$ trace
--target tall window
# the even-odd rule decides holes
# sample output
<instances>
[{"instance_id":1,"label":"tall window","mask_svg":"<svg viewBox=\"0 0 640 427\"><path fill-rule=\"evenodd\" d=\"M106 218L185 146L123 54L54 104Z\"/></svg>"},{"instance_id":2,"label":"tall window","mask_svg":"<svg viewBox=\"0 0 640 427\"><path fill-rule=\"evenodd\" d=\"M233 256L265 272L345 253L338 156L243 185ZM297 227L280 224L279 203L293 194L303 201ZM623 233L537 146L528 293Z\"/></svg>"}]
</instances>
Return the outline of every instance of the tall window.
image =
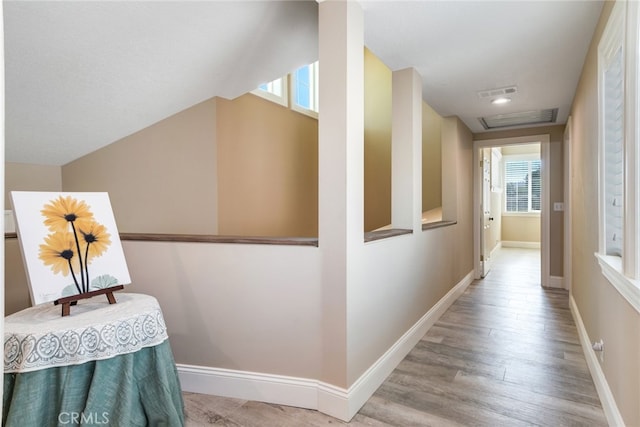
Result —
<instances>
[{"instance_id":1,"label":"tall window","mask_svg":"<svg viewBox=\"0 0 640 427\"><path fill-rule=\"evenodd\" d=\"M317 60L315 63L309 64L298 69L292 74L292 108L297 111L317 117L318 112L319 70L319 64Z\"/></svg>"},{"instance_id":2,"label":"tall window","mask_svg":"<svg viewBox=\"0 0 640 427\"><path fill-rule=\"evenodd\" d=\"M596 254L604 276L640 313L640 202L640 150L638 146L638 135L640 135L638 77L640 55L638 51L638 31L640 18L640 7L637 2L615 2L598 47L598 113L599 135L599 248Z\"/></svg>"},{"instance_id":3,"label":"tall window","mask_svg":"<svg viewBox=\"0 0 640 427\"><path fill-rule=\"evenodd\" d=\"M605 249L607 255L622 256L623 248L623 233L624 179L624 92L623 88L624 80L624 73L622 55L622 46L617 49L604 73L603 113L604 149L603 173L604 183L603 187Z\"/></svg>"},{"instance_id":4,"label":"tall window","mask_svg":"<svg viewBox=\"0 0 640 427\"><path fill-rule=\"evenodd\" d=\"M512 213L523 213L540 212L541 208L541 161L539 160L519 160L505 161L505 177L504 181L505 189L505 212Z\"/></svg>"}]
</instances>

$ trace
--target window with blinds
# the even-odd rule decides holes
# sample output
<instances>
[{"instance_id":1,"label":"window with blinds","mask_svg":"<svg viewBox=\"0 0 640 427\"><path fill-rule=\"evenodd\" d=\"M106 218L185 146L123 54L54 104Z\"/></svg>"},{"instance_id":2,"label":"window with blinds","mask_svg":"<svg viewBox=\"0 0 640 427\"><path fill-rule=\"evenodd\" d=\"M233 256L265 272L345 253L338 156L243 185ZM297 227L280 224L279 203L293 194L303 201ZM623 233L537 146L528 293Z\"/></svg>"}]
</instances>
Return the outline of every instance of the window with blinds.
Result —
<instances>
[{"instance_id":1,"label":"window with blinds","mask_svg":"<svg viewBox=\"0 0 640 427\"><path fill-rule=\"evenodd\" d=\"M605 244L606 255L622 256L623 241L624 171L624 94L623 81L624 83L622 48L619 48L615 54L604 74L604 181L604 186Z\"/></svg>"},{"instance_id":2,"label":"window with blinds","mask_svg":"<svg viewBox=\"0 0 640 427\"><path fill-rule=\"evenodd\" d=\"M505 190L505 212L516 213L521 213L540 212L541 208L541 160L519 160L517 161L505 161L505 178L504 182Z\"/></svg>"}]
</instances>

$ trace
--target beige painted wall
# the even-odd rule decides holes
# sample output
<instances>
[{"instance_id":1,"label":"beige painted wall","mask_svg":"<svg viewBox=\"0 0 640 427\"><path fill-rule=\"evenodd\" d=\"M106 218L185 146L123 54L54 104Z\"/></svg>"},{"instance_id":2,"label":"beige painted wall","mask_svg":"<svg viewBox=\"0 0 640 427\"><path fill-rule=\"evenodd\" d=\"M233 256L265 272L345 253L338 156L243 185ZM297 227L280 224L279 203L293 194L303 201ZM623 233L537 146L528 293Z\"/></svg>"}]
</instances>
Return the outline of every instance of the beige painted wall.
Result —
<instances>
[{"instance_id":1,"label":"beige painted wall","mask_svg":"<svg viewBox=\"0 0 640 427\"><path fill-rule=\"evenodd\" d=\"M10 198L10 191L62 191L62 180L61 167L57 166L16 163L6 162L5 167L5 209L12 209ZM23 261L17 238L5 239L4 275L5 283L5 316L31 306L27 279L23 265Z\"/></svg>"},{"instance_id":2,"label":"beige painted wall","mask_svg":"<svg viewBox=\"0 0 640 427\"><path fill-rule=\"evenodd\" d=\"M541 230L541 222L539 216L524 216L502 215L502 241L513 242L540 242Z\"/></svg>"},{"instance_id":3,"label":"beige painted wall","mask_svg":"<svg viewBox=\"0 0 640 427\"><path fill-rule=\"evenodd\" d=\"M5 315L9 315L23 309L31 306L29 287L25 271L21 252L17 238L5 238L4 276L5 284L4 293L5 291Z\"/></svg>"},{"instance_id":4,"label":"beige painted wall","mask_svg":"<svg viewBox=\"0 0 640 427\"><path fill-rule=\"evenodd\" d=\"M370 231L391 223L391 141L392 117L392 71L369 50L365 48L364 65L364 231Z\"/></svg>"},{"instance_id":5,"label":"beige painted wall","mask_svg":"<svg viewBox=\"0 0 640 427\"><path fill-rule=\"evenodd\" d=\"M262 236L303 236L312 237L318 235L318 120L251 94L246 94L233 100L217 99L217 150L219 235Z\"/></svg>"},{"instance_id":6,"label":"beige painted wall","mask_svg":"<svg viewBox=\"0 0 640 427\"><path fill-rule=\"evenodd\" d=\"M427 104L423 101L422 106L422 195L422 211L424 212L442 206L442 164L441 145L442 147L441 135L442 117L437 113Z\"/></svg>"},{"instance_id":7,"label":"beige painted wall","mask_svg":"<svg viewBox=\"0 0 640 427\"><path fill-rule=\"evenodd\" d=\"M548 134L550 142L550 179L551 183L549 191L550 209L550 276L563 277L563 259L564 245L563 241L564 229L564 216L562 211L552 211L553 202L560 202L564 201L564 177L563 154L563 145L564 125L554 125L512 130L496 131L474 134L474 140L486 140ZM502 240L509 240L503 235Z\"/></svg>"},{"instance_id":8,"label":"beige painted wall","mask_svg":"<svg viewBox=\"0 0 640 427\"><path fill-rule=\"evenodd\" d=\"M4 171L5 175L5 194L4 203L5 209L10 210L12 207L10 196L11 191L62 191L62 174L60 166L41 165L6 162Z\"/></svg>"},{"instance_id":9,"label":"beige painted wall","mask_svg":"<svg viewBox=\"0 0 640 427\"><path fill-rule=\"evenodd\" d=\"M107 191L109 195L120 232L160 233L216 234L218 226L215 130L216 124L216 101L212 99L192 107L125 138L61 167L63 191Z\"/></svg>"},{"instance_id":10,"label":"beige painted wall","mask_svg":"<svg viewBox=\"0 0 640 427\"><path fill-rule=\"evenodd\" d=\"M572 192L572 239L571 243L573 260L571 294L575 301L591 343L603 339L605 346L604 362L599 362L627 427L640 425L640 354L640 314L632 308L602 274L594 254L598 249L598 186L597 171L598 165L597 62L597 46L614 2L605 2L602 15L584 65L571 112L572 120L571 160Z\"/></svg>"},{"instance_id":11,"label":"beige painted wall","mask_svg":"<svg viewBox=\"0 0 640 427\"><path fill-rule=\"evenodd\" d=\"M365 105L364 118L365 133L364 137L365 149L364 155L365 181L365 231L370 231L391 223L391 121L392 71L370 51L365 48L365 75L364 79L365 91ZM442 207L442 176L441 133L442 117L423 101L422 109L422 212Z\"/></svg>"}]
</instances>

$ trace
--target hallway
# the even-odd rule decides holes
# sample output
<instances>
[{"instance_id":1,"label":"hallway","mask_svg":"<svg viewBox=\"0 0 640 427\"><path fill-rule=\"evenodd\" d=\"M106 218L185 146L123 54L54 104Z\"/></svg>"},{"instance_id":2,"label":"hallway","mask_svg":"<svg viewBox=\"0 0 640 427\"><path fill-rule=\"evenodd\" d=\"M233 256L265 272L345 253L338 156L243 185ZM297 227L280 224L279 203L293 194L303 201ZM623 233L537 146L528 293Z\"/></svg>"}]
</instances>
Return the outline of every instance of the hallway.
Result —
<instances>
[{"instance_id":1,"label":"hallway","mask_svg":"<svg viewBox=\"0 0 640 427\"><path fill-rule=\"evenodd\" d=\"M348 425L384 426L507 425L535 425L548 426L573 425L606 426L606 421L580 346L576 329L568 305L568 291L540 288L540 250L504 248L495 257L493 268L485 279L473 282L466 291L447 311L399 365ZM345 423L314 411L262 403L188 393L184 393L188 426L216 425L249 426L313 426Z\"/></svg>"}]
</instances>

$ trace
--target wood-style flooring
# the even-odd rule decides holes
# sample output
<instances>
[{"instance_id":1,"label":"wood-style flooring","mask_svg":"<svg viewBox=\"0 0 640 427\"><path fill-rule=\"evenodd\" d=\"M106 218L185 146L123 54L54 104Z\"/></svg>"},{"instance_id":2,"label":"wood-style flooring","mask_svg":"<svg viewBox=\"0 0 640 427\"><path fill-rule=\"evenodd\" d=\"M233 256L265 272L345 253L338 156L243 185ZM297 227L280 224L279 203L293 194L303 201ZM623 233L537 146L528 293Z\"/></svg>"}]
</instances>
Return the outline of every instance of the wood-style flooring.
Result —
<instances>
[{"instance_id":1,"label":"wood-style flooring","mask_svg":"<svg viewBox=\"0 0 640 427\"><path fill-rule=\"evenodd\" d=\"M348 424L315 411L250 401L184 392L187 426L317 426L346 424L354 426L554 426L607 426L606 420L584 357L568 304L568 292L540 287L540 255L538 250L503 248L495 257L492 269L485 279L473 282L462 296L454 303L399 365Z\"/></svg>"}]
</instances>

